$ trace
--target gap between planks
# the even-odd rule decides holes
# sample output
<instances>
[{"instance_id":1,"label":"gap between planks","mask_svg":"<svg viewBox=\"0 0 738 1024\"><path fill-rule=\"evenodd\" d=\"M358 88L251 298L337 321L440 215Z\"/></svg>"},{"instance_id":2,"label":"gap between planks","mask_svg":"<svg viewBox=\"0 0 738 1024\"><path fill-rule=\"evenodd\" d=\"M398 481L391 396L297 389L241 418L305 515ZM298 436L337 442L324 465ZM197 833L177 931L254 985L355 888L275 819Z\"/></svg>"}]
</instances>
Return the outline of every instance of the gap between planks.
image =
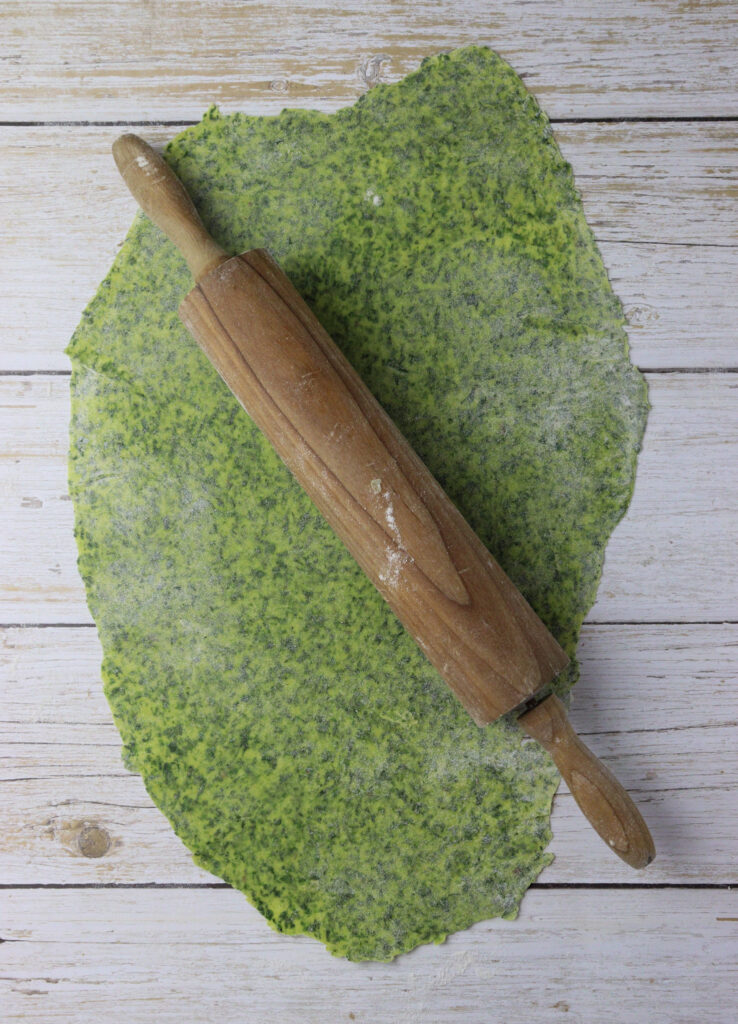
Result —
<instances>
[{"instance_id":1,"label":"gap between planks","mask_svg":"<svg viewBox=\"0 0 738 1024\"><path fill-rule=\"evenodd\" d=\"M643 374L738 374L738 367L639 367L635 368ZM0 370L0 377L72 377L72 370Z\"/></svg>"},{"instance_id":2,"label":"gap between planks","mask_svg":"<svg viewBox=\"0 0 738 1024\"><path fill-rule=\"evenodd\" d=\"M734 126L720 123L646 124L561 125L555 130L564 155L570 162L615 292L624 303L633 363L649 370L738 370L735 324L738 316L738 235L732 215L734 179L738 171L738 146ZM107 271L137 208L122 186L108 151L117 129L71 127L0 130L0 162L7 165L9 186L0 197L0 249L0 305L4 305L0 365L4 371L69 371L69 362L62 352L87 303ZM18 238L24 238L24 253L45 252L44 274L39 276L36 262L17 253ZM158 125L146 134L159 145L176 130ZM65 246L48 248L48 237L65 237ZM54 188L49 187L49 167L53 168ZM79 166L89 169L80 179Z\"/></svg>"},{"instance_id":3,"label":"gap between planks","mask_svg":"<svg viewBox=\"0 0 738 1024\"><path fill-rule=\"evenodd\" d=\"M730 762L716 772L725 751L735 748L736 726L724 721L729 681L738 672L738 636L734 627L593 627L584 625L578 655L583 675L573 695L571 715L577 729L596 738L592 745L636 796L654 833L660 856L644 875L634 876L591 832L564 786L556 797L552 819L554 863L544 872L539 884L656 885L732 885L736 880L737 821L729 810L738 777ZM151 804L138 775L120 773L120 743L100 684L100 643L94 631L61 629L5 631L0 637L0 670L6 673L6 716L17 724L0 726L0 735L14 742L6 750L6 763L24 777L18 787L8 786L0 817L0 839L5 881L11 888L18 884L200 884L220 881L197 868L161 813ZM104 857L85 858L76 840L81 830L91 825L105 830L111 841ZM670 729L665 729L662 705L653 698L668 678Z\"/></svg>"},{"instance_id":4,"label":"gap between planks","mask_svg":"<svg viewBox=\"0 0 738 1024\"><path fill-rule=\"evenodd\" d=\"M719 115L650 116L576 117L549 117L549 121L552 125L603 124L663 124L738 123L738 114ZM130 128L163 127L187 128L198 124L198 120L165 120L159 119L143 121L131 120L96 120L77 119L73 120L0 120L0 128L81 127L126 127Z\"/></svg>"},{"instance_id":5,"label":"gap between planks","mask_svg":"<svg viewBox=\"0 0 738 1024\"><path fill-rule=\"evenodd\" d=\"M738 481L733 473L738 451L738 394L735 375L703 374L658 374L649 377L652 409L638 466L634 496L627 514L610 538L597 602L589 615L592 622L729 622L736 619L738 581L726 571L738 543L736 508ZM0 377L0 430L8 439L5 456L0 459L0 503L6 523L7 555L0 574L0 620L9 623L81 623L89 620L72 538L73 512L68 497L66 471L69 392L67 377Z\"/></svg>"},{"instance_id":6,"label":"gap between planks","mask_svg":"<svg viewBox=\"0 0 738 1024\"><path fill-rule=\"evenodd\" d=\"M0 891L43 891L128 890L227 890L238 891L226 882L195 882L191 883L139 882L104 883L91 881L80 883L0 883ZM734 883L708 883L688 882L680 883L658 882L652 883L632 882L534 882L529 885L528 890L557 891L575 890L610 891L652 891L657 890L708 891L732 891L738 888L738 881Z\"/></svg>"},{"instance_id":7,"label":"gap between planks","mask_svg":"<svg viewBox=\"0 0 738 1024\"><path fill-rule=\"evenodd\" d=\"M81 1020L119 1019L122 1006L129 1024L150 1024L153 1011L159 1024L207 1024L212 1020L293 1023L372 1020L373 1024L477 1024L494 1019L511 1024L551 1024L553 1020L601 1021L614 1006L619 1024L726 1024L734 1019L737 901L733 891L676 890L646 892L534 889L526 894L517 920L488 919L450 936L442 945L424 945L390 963L353 963L330 956L318 941L275 934L237 892L217 889L190 892L185 900L177 890L22 891L5 893L2 991L10 1018L58 1024Z\"/></svg>"},{"instance_id":8,"label":"gap between planks","mask_svg":"<svg viewBox=\"0 0 738 1024\"><path fill-rule=\"evenodd\" d=\"M735 111L737 24L734 4L727 0L703 3L656 0L587 5L571 0L552 6L542 0L498 0L493 9L483 0L443 0L419 4L406 0L346 0L340 5L273 0L234 4L221 1L114 4L46 3L6 0L5 9L6 56L0 67L0 90L4 98L3 119L12 120L114 120L191 119L213 100L228 111L246 108L271 115L287 104L335 109L353 101L375 83L398 80L416 69L425 56L471 44L489 44L507 59L555 118L728 116Z\"/></svg>"}]
</instances>

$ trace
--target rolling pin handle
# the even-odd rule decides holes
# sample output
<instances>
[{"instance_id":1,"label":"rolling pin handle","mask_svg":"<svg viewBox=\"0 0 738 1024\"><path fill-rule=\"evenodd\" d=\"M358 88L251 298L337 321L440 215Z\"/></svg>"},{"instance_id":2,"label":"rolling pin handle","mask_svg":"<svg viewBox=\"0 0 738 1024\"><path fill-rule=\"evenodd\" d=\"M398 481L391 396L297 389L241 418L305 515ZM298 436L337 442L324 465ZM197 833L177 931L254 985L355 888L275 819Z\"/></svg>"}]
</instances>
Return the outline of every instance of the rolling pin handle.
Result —
<instances>
[{"instance_id":1,"label":"rolling pin handle","mask_svg":"<svg viewBox=\"0 0 738 1024\"><path fill-rule=\"evenodd\" d=\"M115 141L112 148L116 164L129 189L143 210L180 250L185 259L196 282L229 258L228 254L214 241L204 226L185 188L160 155L135 134L124 134Z\"/></svg>"},{"instance_id":2,"label":"rolling pin handle","mask_svg":"<svg viewBox=\"0 0 738 1024\"><path fill-rule=\"evenodd\" d=\"M655 847L648 828L631 798L615 777L584 744L574 731L567 717L565 706L553 694L517 719L520 726L543 746L552 757L576 802L595 830L614 852L634 869L645 868L655 858Z\"/></svg>"}]
</instances>

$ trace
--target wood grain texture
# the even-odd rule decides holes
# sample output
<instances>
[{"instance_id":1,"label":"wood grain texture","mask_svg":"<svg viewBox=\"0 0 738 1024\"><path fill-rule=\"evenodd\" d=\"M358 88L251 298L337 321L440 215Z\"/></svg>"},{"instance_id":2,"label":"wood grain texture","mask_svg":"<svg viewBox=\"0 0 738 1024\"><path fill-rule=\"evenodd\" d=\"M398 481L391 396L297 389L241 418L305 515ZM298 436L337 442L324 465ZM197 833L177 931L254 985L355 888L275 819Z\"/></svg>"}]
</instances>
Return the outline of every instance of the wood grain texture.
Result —
<instances>
[{"instance_id":1,"label":"wood grain texture","mask_svg":"<svg viewBox=\"0 0 738 1024\"><path fill-rule=\"evenodd\" d=\"M735 470L738 452L733 450L738 440L738 380L735 375L683 375L647 376L652 407L639 461L633 498L627 514L613 532L607 548L604 571L595 605L587 617L592 621L707 621L736 620L738 605L738 590L731 567L738 558L738 477Z\"/></svg>"},{"instance_id":2,"label":"wood grain texture","mask_svg":"<svg viewBox=\"0 0 738 1024\"><path fill-rule=\"evenodd\" d=\"M5 679L0 740L4 800L0 804L0 859L4 883L206 884L217 880L193 864L190 856L146 794L140 777L126 772L120 760L120 741L104 698L99 675L101 651L94 628L31 628L0 630L0 675ZM644 884L696 882L722 884L738 882L735 850L738 845L738 819L731 809L738 778L735 762L725 757L738 743L738 720L730 715L730 692L738 670L738 626L585 626L578 651L583 675L574 693L571 718L581 735L616 768L645 810L659 848L659 857L638 880ZM541 883L633 883L633 874L601 847L563 785L554 800L552 851L557 857L540 878ZM94 827L109 836L109 847L102 858L85 857L78 843L84 829Z\"/></svg>"},{"instance_id":3,"label":"wood grain texture","mask_svg":"<svg viewBox=\"0 0 738 1024\"><path fill-rule=\"evenodd\" d=\"M625 0L617 4L499 0L492 6L482 0L419 2L408 0L344 0L339 6L324 0L258 0L236 3L213 0L7 0L3 7L3 37L0 66L0 120L123 120L130 122L199 118L203 107L214 101L228 111L247 108L258 113L277 113L284 105L332 109L350 102L377 81L395 81L415 69L425 55L473 43L490 45L507 58L556 118L738 114L737 13L732 0L713 0L708 4L685 0Z\"/></svg>"},{"instance_id":4,"label":"wood grain texture","mask_svg":"<svg viewBox=\"0 0 738 1024\"><path fill-rule=\"evenodd\" d=\"M598 1022L615 1013L620 1024L732 1024L735 1007L738 892L653 890L635 895L624 891L528 892L517 921L486 921L452 937L443 946L424 946L390 964L354 964L331 958L316 941L275 935L237 891L47 891L42 903L29 891L5 893L2 991L6 1021L60 1024L125 1017L127 1024L171 1024L245 1020L252 1024L319 1024L354 1021L375 1024L450 1024Z\"/></svg>"},{"instance_id":5,"label":"wood grain texture","mask_svg":"<svg viewBox=\"0 0 738 1024\"><path fill-rule=\"evenodd\" d=\"M592 621L678 621L689 622L735 620L738 603L738 580L731 567L738 562L738 481L734 469L738 461L738 380L734 374L648 374L652 409L640 458L633 502L609 543L597 601L588 618ZM69 409L68 379L64 376L0 377L0 435L9 439L0 457L0 513L4 521L6 553L0 565L0 623L82 623L91 621L76 567L72 506L68 499L66 462Z\"/></svg>"},{"instance_id":6,"label":"wood grain texture","mask_svg":"<svg viewBox=\"0 0 738 1024\"><path fill-rule=\"evenodd\" d=\"M648 368L738 367L738 220L734 214L738 153L735 124L558 125L555 134L572 166L615 290L624 302L635 363ZM121 182L109 151L119 127L58 127L6 128L0 129L0 305L0 371L69 369L63 350L87 303L106 273L137 209ZM182 126L146 127L146 138L159 145L175 135ZM43 253L43 273L39 273L38 253ZM50 244L63 237L65 245Z\"/></svg>"},{"instance_id":7,"label":"wood grain texture","mask_svg":"<svg viewBox=\"0 0 738 1024\"><path fill-rule=\"evenodd\" d=\"M341 965L312 943L275 936L235 892L33 889L0 893L0 997L3 1019L65 1024L124 1016L130 1021L316 1022L528 1024L616 1019L624 1024L734 1024L736 945L734 892L706 890L539 890L527 894L519 921L484 924L388 967ZM631 0L616 4L531 0L350 3L204 0L8 0L0 13L0 121L195 121L213 100L224 109L276 114L284 105L334 109L352 101L370 85L411 72L424 55L471 42L488 42L512 62L553 118L738 117L737 8L733 1ZM99 688L99 652L93 628L4 631L0 659L5 778L0 806L0 881L29 885L207 881L146 796L140 780L121 769L115 732ZM738 368L738 248L735 241L736 123L554 125L574 171L616 290L628 311L633 357L642 368ZM643 881L736 884L735 731L736 626L585 626L580 647L583 677L574 694L573 721L645 804L660 852ZM735 619L736 485L735 377L651 378L653 412L632 509L609 548L597 615ZM0 127L0 371L67 370L63 348L134 215L108 154L120 127L75 125ZM41 378L0 399L0 506L4 621L89 621L76 572L66 485L66 383ZM606 854L563 788L553 806L555 863L541 877L548 884L633 881L628 868ZM85 825L106 830L111 842L103 857L83 857L79 834ZM180 125L146 126L147 138L163 143Z\"/></svg>"},{"instance_id":8,"label":"wood grain texture","mask_svg":"<svg viewBox=\"0 0 738 1024\"><path fill-rule=\"evenodd\" d=\"M652 836L636 803L619 782L609 767L597 758L576 733L568 718L565 705L558 697L552 695L518 718L519 726L549 753L576 803L602 840L626 863L634 869L644 869L653 862L656 852Z\"/></svg>"},{"instance_id":9,"label":"wood grain texture","mask_svg":"<svg viewBox=\"0 0 738 1024\"><path fill-rule=\"evenodd\" d=\"M137 135L127 133L113 143L115 164L139 205L184 255L196 285L179 306L179 315L235 397L267 437L283 461L478 725L486 725L539 694L570 663L567 655L489 553L344 356L269 252L260 248L229 259L205 229L185 188L160 155ZM576 802L599 835L622 860L637 870L647 867L655 857L654 843L640 812L616 778L576 736L560 699L552 694L520 717L521 727L550 753ZM85 855L90 828L84 827L77 842ZM107 850L107 833L93 829L98 838Z\"/></svg>"},{"instance_id":10,"label":"wood grain texture","mask_svg":"<svg viewBox=\"0 0 738 1024\"><path fill-rule=\"evenodd\" d=\"M142 210L179 249L196 281L227 259L228 255L214 241L204 226L189 194L158 151L134 133L123 133L112 144L112 154L120 174Z\"/></svg>"},{"instance_id":11,"label":"wood grain texture","mask_svg":"<svg viewBox=\"0 0 738 1024\"><path fill-rule=\"evenodd\" d=\"M266 250L252 250L223 263L201 278L179 307L180 316L214 367L396 615L478 725L488 724L535 695L568 665L568 657L447 496Z\"/></svg>"}]
</instances>

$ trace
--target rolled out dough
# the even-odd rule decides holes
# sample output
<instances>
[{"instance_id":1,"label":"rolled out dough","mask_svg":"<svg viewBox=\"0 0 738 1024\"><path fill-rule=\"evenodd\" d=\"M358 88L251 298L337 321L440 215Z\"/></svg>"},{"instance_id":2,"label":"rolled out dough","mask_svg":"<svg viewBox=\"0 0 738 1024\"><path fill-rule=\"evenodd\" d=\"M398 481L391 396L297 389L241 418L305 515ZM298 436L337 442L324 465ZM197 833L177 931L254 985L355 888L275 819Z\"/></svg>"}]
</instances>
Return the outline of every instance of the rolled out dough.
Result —
<instances>
[{"instance_id":1,"label":"rolled out dough","mask_svg":"<svg viewBox=\"0 0 738 1024\"><path fill-rule=\"evenodd\" d=\"M481 730L473 724L212 370L178 320L177 306L192 284L178 252L140 215L69 345L72 362L71 480L81 572L104 649L104 688L124 742L125 758L201 865L240 889L276 929L314 936L336 955L382 961L491 916L515 917L524 891L548 862L549 812L558 777L547 756L507 720ZM488 49L470 48L432 58L399 84L377 86L353 106L332 115L288 109L277 117L221 116L215 109L172 141L166 152L217 239L232 252L269 247L328 330L483 539L572 656L582 618L593 601L607 538L628 504L648 405L643 380L629 362L622 314L547 119L509 66ZM575 678L574 668L558 687L564 693Z\"/></svg>"}]
</instances>

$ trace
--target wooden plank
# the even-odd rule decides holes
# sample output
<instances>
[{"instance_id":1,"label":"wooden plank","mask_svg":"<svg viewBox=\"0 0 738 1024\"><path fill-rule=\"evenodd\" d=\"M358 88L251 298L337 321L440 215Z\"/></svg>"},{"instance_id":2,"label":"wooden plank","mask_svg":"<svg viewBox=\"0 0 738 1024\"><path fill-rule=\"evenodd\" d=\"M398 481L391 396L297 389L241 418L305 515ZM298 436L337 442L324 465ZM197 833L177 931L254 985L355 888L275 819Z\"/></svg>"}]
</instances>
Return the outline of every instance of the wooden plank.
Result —
<instances>
[{"instance_id":1,"label":"wooden plank","mask_svg":"<svg viewBox=\"0 0 738 1024\"><path fill-rule=\"evenodd\" d=\"M225 890L29 890L2 893L0 985L3 1019L50 1023L125 1016L127 1021L231 1021L467 1021L597 1020L615 1006L619 1021L732 1024L735 1018L736 902L727 891L532 891L517 922L490 922L390 965L351 965L333 960L315 943L276 936L238 894ZM376 81L397 79L429 52L466 42L491 41L519 68L553 117L736 115L736 5L630 1L616 6L502 0L497 4L380 0L370 7L350 0L339 9L303 0L233 4L207 0L94 1L8 0L0 16L0 119L196 119L212 98L231 108L275 114L284 104L335 109ZM1 630L4 762L20 771L0 807L0 882L34 883L208 882L145 795L140 779L121 770L118 739L99 688L97 635L93 629ZM736 368L735 125L646 127L642 136L616 126L561 126L556 131L573 166L615 286L629 312L634 359L646 368ZM733 626L612 626L585 626L582 642L583 677L572 709L575 722L636 792L657 837L660 858L638 881L734 882L738 836L733 808L735 721L725 721L726 690L736 675ZM109 163L108 143L123 127L42 129L0 127L0 159L9 183L0 195L0 370L66 370L62 349L86 301L105 272L131 217ZM679 433L679 391L654 411L662 418L645 490L636 492L636 541L626 536L612 576L612 551L596 614L631 617L649 596L656 611L734 618L735 498L735 409L725 381L686 400L688 429ZM25 414L21 429L0 409L8 455L0 460L0 508L8 512L9 583L4 608L67 621L70 608L88 619L75 569L59 407L64 393L39 390L14 396L11 407L44 399ZM555 861L542 883L633 882L633 875L601 849L564 792L554 801ZM111 848L100 858L83 857L79 835L85 829L106 828ZM93 164L74 149L81 130ZM634 604L627 599L634 577L643 582ZM77 246L60 254L56 240L67 237ZM162 140L177 127L151 129ZM46 274L34 272L42 253Z\"/></svg>"},{"instance_id":2,"label":"wooden plank","mask_svg":"<svg viewBox=\"0 0 738 1024\"><path fill-rule=\"evenodd\" d=\"M573 165L588 216L598 238L617 293L622 297L629 318L634 361L645 367L738 367L736 324L738 309L738 226L733 209L738 156L735 125L709 124L695 125L561 125L555 130L564 152ZM135 212L135 205L120 180L110 154L110 145L123 127L0 128L0 164L6 168L7 185L0 194L0 371L65 370L69 364L62 352L85 306L108 269ZM158 145L177 133L180 126L146 127L145 134Z\"/></svg>"},{"instance_id":3,"label":"wooden plank","mask_svg":"<svg viewBox=\"0 0 738 1024\"><path fill-rule=\"evenodd\" d=\"M553 7L542 0L498 0L493 9L482 0L419 2L408 0L346 0L336 7L325 0L257 0L238 4L214 0L144 0L123 4L113 0L7 0L3 7L3 39L0 84L1 120L167 120L196 118L213 101L229 111L246 108L262 113L276 113L285 105L332 109L350 102L376 81L393 81L414 70L425 55L469 44L488 44L509 60L555 118L735 115L738 78L735 50L738 43L738 18L732 0L714 0L710 3L626 0L617 4L582 4L576 0L564 0Z\"/></svg>"},{"instance_id":4,"label":"wooden plank","mask_svg":"<svg viewBox=\"0 0 738 1024\"><path fill-rule=\"evenodd\" d=\"M589 617L591 621L693 622L734 620L738 604L738 577L728 568L738 562L738 480L734 471L738 458L738 381L734 374L648 374L652 407L631 507L610 541L597 601ZM0 436L7 438L4 454L0 455L0 512L3 516L7 553L0 567L0 623L83 623L91 621L76 567L76 552L72 535L73 511L67 495L66 454L69 410L67 377L0 377Z\"/></svg>"},{"instance_id":5,"label":"wooden plank","mask_svg":"<svg viewBox=\"0 0 738 1024\"><path fill-rule=\"evenodd\" d=\"M599 241L650 241L672 244L738 245L738 222L735 217L736 173L738 166L738 122L716 124L664 124L642 125L620 124L581 124L556 126L555 133L564 157L572 164L588 221Z\"/></svg>"},{"instance_id":6,"label":"wooden plank","mask_svg":"<svg viewBox=\"0 0 738 1024\"><path fill-rule=\"evenodd\" d=\"M735 1005L738 893L727 891L538 891L527 894L518 920L484 922L453 936L440 946L424 946L390 964L352 963L331 957L316 940L274 934L237 893L228 890L174 891L26 891L5 892L1 989L5 997L5 1020L54 1024L118 1018L124 1006L126 1024L168 1024L248 1021L252 1024L323 1024L327 1021L365 1021L374 1024L479 1024L493 1020L513 1024L549 1024L553 1021L599 1021L616 1006L618 1024L733 1024Z\"/></svg>"},{"instance_id":7,"label":"wooden plank","mask_svg":"<svg viewBox=\"0 0 738 1024\"><path fill-rule=\"evenodd\" d=\"M596 602L588 617L592 621L708 621L735 620L738 603L738 582L728 568L738 560L738 477L734 471L738 460L738 379L733 375L655 375L647 377L652 408L640 457L633 498L627 514L614 531L607 548L604 570Z\"/></svg>"},{"instance_id":8,"label":"wooden plank","mask_svg":"<svg viewBox=\"0 0 738 1024\"><path fill-rule=\"evenodd\" d=\"M645 369L738 368L738 290L734 285L738 278L738 247L702 246L643 243L600 242L599 246L614 290L624 303L633 363Z\"/></svg>"},{"instance_id":9,"label":"wooden plank","mask_svg":"<svg viewBox=\"0 0 738 1024\"><path fill-rule=\"evenodd\" d=\"M652 867L637 877L593 835L564 786L554 801L552 851L557 859L540 877L541 883L728 883L738 881L738 821L731 811L738 773L726 754L738 745L738 722L730 716L729 686L738 672L738 627L728 625L704 626L585 626L579 652L583 675L573 698L572 718L577 729L619 774L639 802L654 834L658 855ZM196 865L148 797L139 777L125 772L120 761L120 742L99 682L100 650L95 629L52 628L0 630L0 674L5 677L0 743L3 759L3 800L0 807L0 873L5 884L114 883L197 884L214 880ZM86 857L84 840L92 828L106 838L107 851L98 858Z\"/></svg>"}]
</instances>

